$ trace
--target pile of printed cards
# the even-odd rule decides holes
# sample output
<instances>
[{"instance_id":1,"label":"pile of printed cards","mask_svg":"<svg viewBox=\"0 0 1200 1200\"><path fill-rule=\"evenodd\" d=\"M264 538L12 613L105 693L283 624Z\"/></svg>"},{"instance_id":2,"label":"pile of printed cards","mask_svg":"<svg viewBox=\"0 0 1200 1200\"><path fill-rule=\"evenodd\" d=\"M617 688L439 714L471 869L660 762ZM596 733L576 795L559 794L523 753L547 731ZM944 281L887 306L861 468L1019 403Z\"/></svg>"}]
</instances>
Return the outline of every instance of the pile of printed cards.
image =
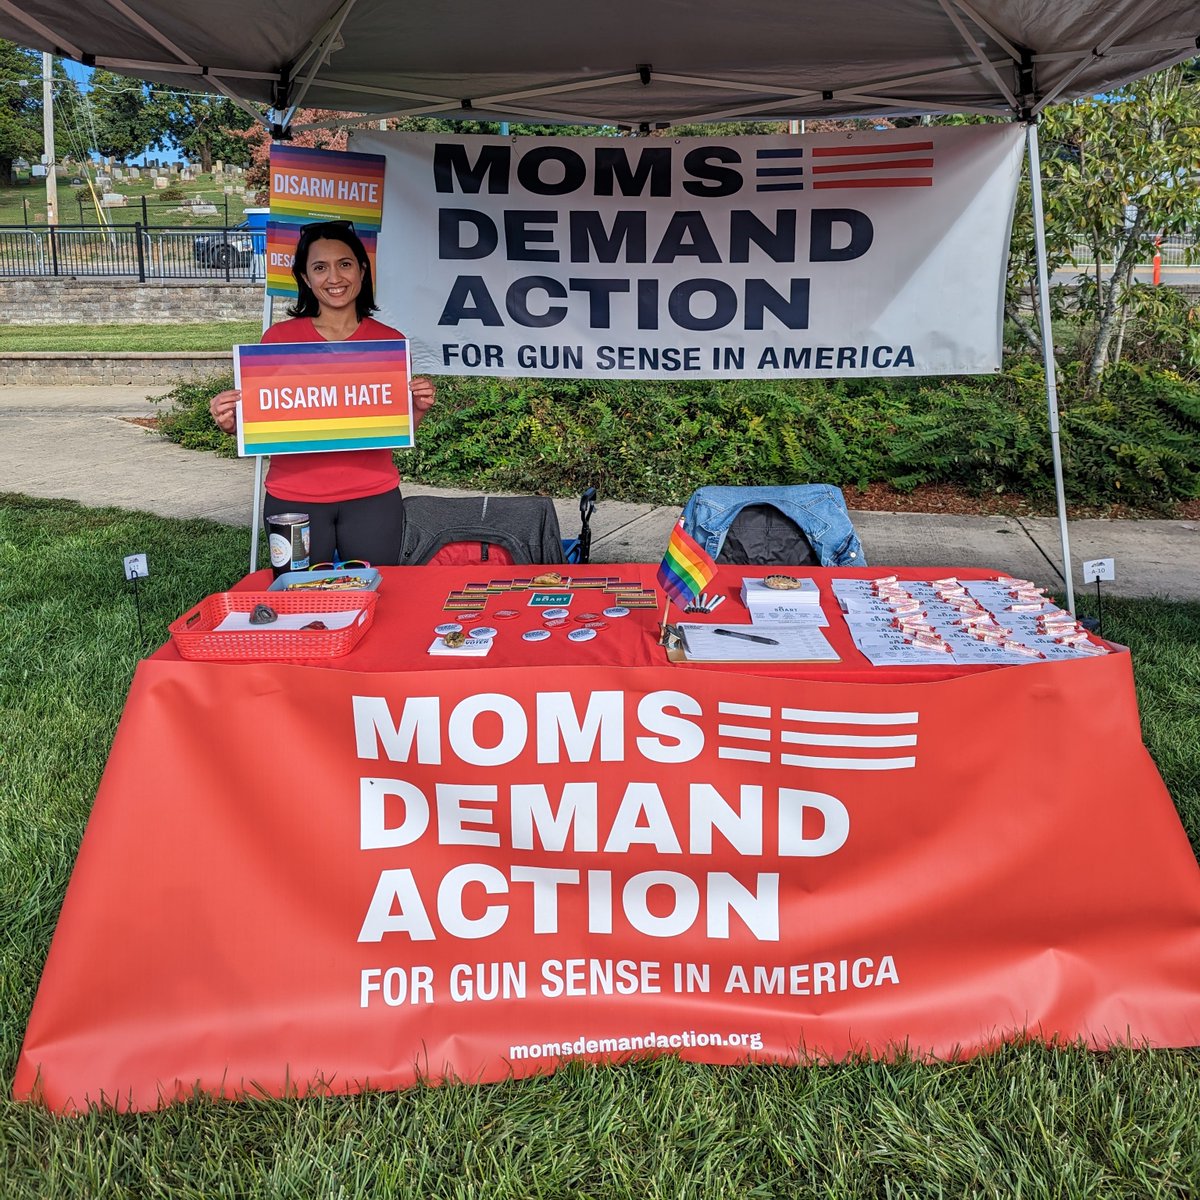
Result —
<instances>
[{"instance_id":1,"label":"pile of printed cards","mask_svg":"<svg viewBox=\"0 0 1200 1200\"><path fill-rule=\"evenodd\" d=\"M462 624L455 622L446 622L435 627L434 632L438 635L428 649L428 653L434 655L470 656L475 657L483 656L490 652L497 631L495 627L481 625L464 632Z\"/></svg>"},{"instance_id":2,"label":"pile of printed cards","mask_svg":"<svg viewBox=\"0 0 1200 1200\"><path fill-rule=\"evenodd\" d=\"M832 586L858 649L875 665L910 665L919 663L1008 664L1104 655L1110 651L1092 638L1076 620L1045 597L1043 589L1026 580L1000 576L992 580L961 581L954 577L931 581L901 581L895 575L874 579L834 579Z\"/></svg>"},{"instance_id":3,"label":"pile of printed cards","mask_svg":"<svg viewBox=\"0 0 1200 1200\"><path fill-rule=\"evenodd\" d=\"M569 592L598 591L605 593L608 598L606 602L633 608L658 608L662 601L655 591L635 581L624 580L617 576L589 576L565 577L557 572L548 572L538 576L495 579L467 583L462 588L449 593L443 605L444 611L468 614L482 611L489 599L513 592L543 592L564 590Z\"/></svg>"}]
</instances>

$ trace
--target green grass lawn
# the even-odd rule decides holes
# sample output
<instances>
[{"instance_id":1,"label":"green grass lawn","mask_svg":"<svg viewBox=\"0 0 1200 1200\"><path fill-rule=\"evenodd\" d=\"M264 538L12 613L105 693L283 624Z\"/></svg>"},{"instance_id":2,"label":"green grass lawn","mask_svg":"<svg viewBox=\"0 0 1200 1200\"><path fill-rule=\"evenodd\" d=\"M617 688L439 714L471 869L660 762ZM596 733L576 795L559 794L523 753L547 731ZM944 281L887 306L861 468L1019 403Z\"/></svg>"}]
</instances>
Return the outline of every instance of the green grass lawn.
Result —
<instances>
[{"instance_id":1,"label":"green grass lawn","mask_svg":"<svg viewBox=\"0 0 1200 1200\"><path fill-rule=\"evenodd\" d=\"M165 202L147 177L136 181L126 179L112 189L128 197L126 207L106 210L108 218L114 223L131 225L142 220L141 196L146 198L148 215L152 225L171 226L222 226L225 222L225 196L222 185L214 185L211 175L201 175L194 181L183 183L172 181L188 198L201 198L217 206L217 216L195 216L180 210L178 201ZM24 225L27 216L31 227L46 226L46 189L44 180L25 177L12 184L0 186L0 226ZM63 225L96 224L98 216L88 187L73 187L68 176L57 180L59 223ZM245 206L254 206L254 195L228 197L228 218L231 225L243 220Z\"/></svg>"},{"instance_id":2,"label":"green grass lawn","mask_svg":"<svg viewBox=\"0 0 1200 1200\"><path fill-rule=\"evenodd\" d=\"M959 1064L855 1063L806 1069L706 1067L669 1060L605 1068L570 1067L551 1077L484 1087L417 1088L403 1093L228 1104L199 1100L139 1117L100 1112L65 1120L8 1099L17 1052L68 878L134 667L164 637L167 623L204 595L230 585L243 573L247 554L245 530L0 495L0 945L0 1196L16 1199L205 1200L212 1198L360 1198L690 1197L1039 1198L1191 1198L1200 1188L1200 1051L1094 1052L1029 1045ZM1133 648L1144 735L1180 810L1193 846L1200 845L1200 714L1200 604L1110 600L1105 606L1106 635ZM122 557L146 551L152 575L142 586L143 636L122 573Z\"/></svg>"},{"instance_id":3,"label":"green grass lawn","mask_svg":"<svg viewBox=\"0 0 1200 1200\"><path fill-rule=\"evenodd\" d=\"M235 322L210 322L158 324L115 324L50 326L0 325L0 354L16 352L93 351L159 352L200 350L229 351L234 344L257 344L261 338L262 326L259 320Z\"/></svg>"}]
</instances>

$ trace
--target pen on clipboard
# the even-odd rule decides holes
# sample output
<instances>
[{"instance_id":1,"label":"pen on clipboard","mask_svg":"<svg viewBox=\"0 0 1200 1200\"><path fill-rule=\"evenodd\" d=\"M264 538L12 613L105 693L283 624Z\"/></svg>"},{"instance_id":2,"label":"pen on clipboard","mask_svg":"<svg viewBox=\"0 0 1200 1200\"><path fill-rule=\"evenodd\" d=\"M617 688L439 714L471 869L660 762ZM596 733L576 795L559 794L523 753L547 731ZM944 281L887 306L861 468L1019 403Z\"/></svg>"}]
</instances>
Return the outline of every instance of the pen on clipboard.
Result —
<instances>
[{"instance_id":1,"label":"pen on clipboard","mask_svg":"<svg viewBox=\"0 0 1200 1200\"><path fill-rule=\"evenodd\" d=\"M721 627L717 627L712 630L715 635L719 635L737 638L766 645L779 645L779 642L775 639L755 634L751 634Z\"/></svg>"}]
</instances>

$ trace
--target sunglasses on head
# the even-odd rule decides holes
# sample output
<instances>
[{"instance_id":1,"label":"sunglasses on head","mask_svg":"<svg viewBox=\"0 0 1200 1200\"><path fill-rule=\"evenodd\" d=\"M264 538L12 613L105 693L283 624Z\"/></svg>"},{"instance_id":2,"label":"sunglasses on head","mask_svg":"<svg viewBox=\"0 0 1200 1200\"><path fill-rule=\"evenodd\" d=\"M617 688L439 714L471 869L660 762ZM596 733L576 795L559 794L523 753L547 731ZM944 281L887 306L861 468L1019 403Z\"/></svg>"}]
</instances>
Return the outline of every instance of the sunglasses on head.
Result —
<instances>
[{"instance_id":1,"label":"sunglasses on head","mask_svg":"<svg viewBox=\"0 0 1200 1200\"><path fill-rule=\"evenodd\" d=\"M311 241L333 234L356 233L353 222L349 220L332 220L322 222L305 224L301 231L301 238Z\"/></svg>"}]
</instances>

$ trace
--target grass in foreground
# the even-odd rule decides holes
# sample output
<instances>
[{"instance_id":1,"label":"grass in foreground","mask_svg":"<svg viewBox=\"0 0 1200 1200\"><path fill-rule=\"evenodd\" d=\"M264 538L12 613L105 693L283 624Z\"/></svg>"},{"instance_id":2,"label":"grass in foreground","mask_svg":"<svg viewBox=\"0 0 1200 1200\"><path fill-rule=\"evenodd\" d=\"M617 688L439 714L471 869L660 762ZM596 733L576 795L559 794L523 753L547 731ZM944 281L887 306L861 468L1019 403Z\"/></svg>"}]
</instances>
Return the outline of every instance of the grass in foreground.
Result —
<instances>
[{"instance_id":1,"label":"grass in foreground","mask_svg":"<svg viewBox=\"0 0 1200 1200\"><path fill-rule=\"evenodd\" d=\"M48 326L26 325L0 325L0 354L18 352L90 352L229 351L234 344L254 344L260 340L262 328L260 320L233 322L210 322L159 324L113 324Z\"/></svg>"},{"instance_id":2,"label":"grass in foreground","mask_svg":"<svg viewBox=\"0 0 1200 1200\"><path fill-rule=\"evenodd\" d=\"M0 1196L92 1200L383 1197L870 1197L1190 1197L1200 1182L1200 1051L1108 1053L1024 1045L964 1064L856 1063L811 1069L705 1067L668 1060L601 1069L573 1066L550 1078L484 1087L419 1088L396 1094L225 1104L199 1100L144 1117L95 1112L70 1121L0 1098ZM167 623L206 593L228 586L245 571L245 531L11 496L0 498L0 887L0 1089L9 1094L17 1050L87 815L137 659L164 637ZM1200 743L1200 605L1112 601L1105 606L1106 634L1133 647L1145 736L1182 813L1194 846L1200 843L1200 783L1193 748ZM120 560L136 550L148 553L152 576L141 586L145 635L140 635Z\"/></svg>"}]
</instances>

